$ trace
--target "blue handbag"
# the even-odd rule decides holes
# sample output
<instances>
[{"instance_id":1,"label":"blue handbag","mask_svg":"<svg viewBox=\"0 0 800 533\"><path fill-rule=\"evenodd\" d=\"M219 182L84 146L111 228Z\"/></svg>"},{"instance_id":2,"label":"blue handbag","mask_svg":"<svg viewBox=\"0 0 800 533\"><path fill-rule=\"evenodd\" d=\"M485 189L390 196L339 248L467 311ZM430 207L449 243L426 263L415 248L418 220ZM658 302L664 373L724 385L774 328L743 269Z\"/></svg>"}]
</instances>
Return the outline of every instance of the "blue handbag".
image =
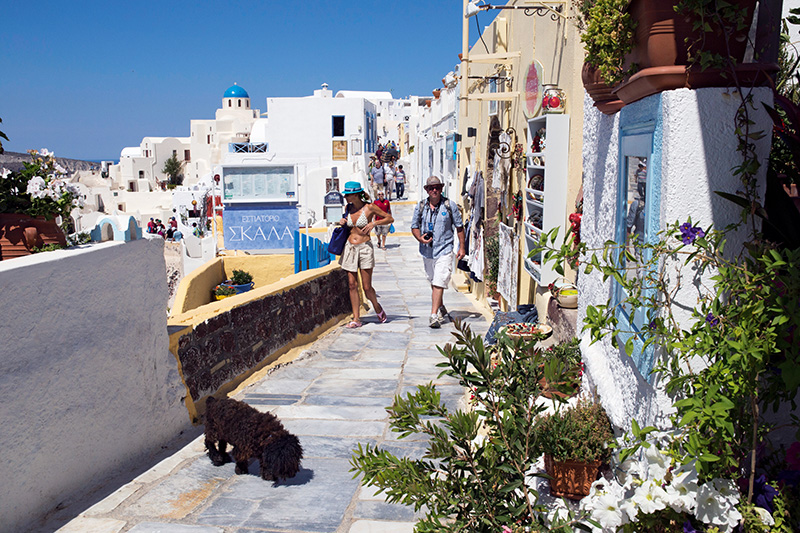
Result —
<instances>
[{"instance_id":1,"label":"blue handbag","mask_svg":"<svg viewBox=\"0 0 800 533\"><path fill-rule=\"evenodd\" d=\"M342 254L350 233L351 228L347 226L338 226L333 231L328 246L328 252L337 256ZM348 209L345 209L344 218L346 218L348 214Z\"/></svg>"},{"instance_id":2,"label":"blue handbag","mask_svg":"<svg viewBox=\"0 0 800 533\"><path fill-rule=\"evenodd\" d=\"M389 229L389 233L395 233L395 228L393 224L391 224Z\"/></svg>"}]
</instances>

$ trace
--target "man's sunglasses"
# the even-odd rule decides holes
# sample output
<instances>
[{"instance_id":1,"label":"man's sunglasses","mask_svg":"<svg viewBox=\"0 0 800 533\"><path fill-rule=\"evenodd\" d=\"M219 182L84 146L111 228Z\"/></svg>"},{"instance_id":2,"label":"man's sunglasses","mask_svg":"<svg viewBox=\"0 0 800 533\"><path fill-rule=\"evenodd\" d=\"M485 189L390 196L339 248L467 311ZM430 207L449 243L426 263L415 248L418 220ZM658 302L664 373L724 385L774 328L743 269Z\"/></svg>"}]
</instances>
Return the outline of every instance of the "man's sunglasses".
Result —
<instances>
[{"instance_id":1,"label":"man's sunglasses","mask_svg":"<svg viewBox=\"0 0 800 533\"><path fill-rule=\"evenodd\" d=\"M443 189L443 185L432 185L426 187L426 190L441 190Z\"/></svg>"}]
</instances>

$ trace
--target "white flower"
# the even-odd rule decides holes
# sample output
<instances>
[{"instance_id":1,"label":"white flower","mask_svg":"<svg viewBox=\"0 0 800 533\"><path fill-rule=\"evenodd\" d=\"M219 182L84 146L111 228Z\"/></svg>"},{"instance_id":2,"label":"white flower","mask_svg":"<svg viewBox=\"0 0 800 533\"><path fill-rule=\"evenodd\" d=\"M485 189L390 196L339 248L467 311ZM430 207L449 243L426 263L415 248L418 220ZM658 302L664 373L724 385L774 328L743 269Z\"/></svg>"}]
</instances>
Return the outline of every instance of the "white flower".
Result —
<instances>
[{"instance_id":1,"label":"white flower","mask_svg":"<svg viewBox=\"0 0 800 533\"><path fill-rule=\"evenodd\" d=\"M732 495L725 496L718 490L714 487L715 483L706 483L699 487L697 495L697 508L695 514L697 518L706 523L718 526L720 530L726 532L731 530L738 524L742 517L740 512L734 506ZM725 490L731 490L724 482L719 485L725 486ZM736 493L736 501L738 501L738 490Z\"/></svg>"},{"instance_id":2,"label":"white flower","mask_svg":"<svg viewBox=\"0 0 800 533\"><path fill-rule=\"evenodd\" d=\"M27 193L31 194L35 198L41 198L45 197L47 185L44 179L39 176L34 176L28 181L27 188Z\"/></svg>"},{"instance_id":3,"label":"white flower","mask_svg":"<svg viewBox=\"0 0 800 533\"><path fill-rule=\"evenodd\" d=\"M698 479L697 472L694 468L693 463L689 465L685 465L672 472L672 481L665 489L668 496L668 505L677 512L690 512L696 507L696 495L698 487L697 483Z\"/></svg>"},{"instance_id":4,"label":"white flower","mask_svg":"<svg viewBox=\"0 0 800 533\"><path fill-rule=\"evenodd\" d=\"M52 155L54 154L45 148L41 148L38 153L43 157L53 156Z\"/></svg>"},{"instance_id":5,"label":"white flower","mask_svg":"<svg viewBox=\"0 0 800 533\"><path fill-rule=\"evenodd\" d=\"M609 529L613 531L628 521L627 514L621 509L619 500L614 494L606 493L594 499L592 509L591 507L592 518L601 524L604 529Z\"/></svg>"},{"instance_id":6,"label":"white flower","mask_svg":"<svg viewBox=\"0 0 800 533\"><path fill-rule=\"evenodd\" d=\"M641 462L632 458L627 458L617 469L617 477L624 488L629 488L642 479L644 470L646 472L646 467L641 464Z\"/></svg>"},{"instance_id":7,"label":"white flower","mask_svg":"<svg viewBox=\"0 0 800 533\"><path fill-rule=\"evenodd\" d=\"M652 445L644 450L644 455L648 464L647 469L648 478L663 481L672 463L671 458L654 445Z\"/></svg>"},{"instance_id":8,"label":"white flower","mask_svg":"<svg viewBox=\"0 0 800 533\"><path fill-rule=\"evenodd\" d=\"M715 478L712 482L717 491L721 494L722 497L729 501L731 506L735 506L740 501L740 495L737 487L733 480L727 479Z\"/></svg>"},{"instance_id":9,"label":"white flower","mask_svg":"<svg viewBox=\"0 0 800 533\"><path fill-rule=\"evenodd\" d=\"M765 509L761 507L755 506L754 509L759 516L763 524L769 526L773 526L775 522L771 514Z\"/></svg>"},{"instance_id":10,"label":"white flower","mask_svg":"<svg viewBox=\"0 0 800 533\"><path fill-rule=\"evenodd\" d=\"M632 498L628 497L620 501L620 509L625 515L628 522L632 522L636 521L636 517L638 513L638 508Z\"/></svg>"},{"instance_id":11,"label":"white flower","mask_svg":"<svg viewBox=\"0 0 800 533\"><path fill-rule=\"evenodd\" d=\"M6 179L11 173L11 171L5 168L1 168L3 169L0 169L0 176L2 179Z\"/></svg>"},{"instance_id":12,"label":"white flower","mask_svg":"<svg viewBox=\"0 0 800 533\"><path fill-rule=\"evenodd\" d=\"M635 491L632 499L640 511L645 514L649 514L666 508L668 498L667 494L657 481L651 479L646 481Z\"/></svg>"}]
</instances>

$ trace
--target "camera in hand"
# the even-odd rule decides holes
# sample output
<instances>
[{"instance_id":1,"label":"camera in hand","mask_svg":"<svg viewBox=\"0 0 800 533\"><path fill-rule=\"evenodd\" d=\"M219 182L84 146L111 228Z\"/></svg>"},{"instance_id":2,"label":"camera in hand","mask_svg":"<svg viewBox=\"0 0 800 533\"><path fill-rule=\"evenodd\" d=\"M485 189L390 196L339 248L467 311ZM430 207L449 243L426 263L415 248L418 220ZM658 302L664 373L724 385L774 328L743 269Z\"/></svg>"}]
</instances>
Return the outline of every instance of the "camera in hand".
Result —
<instances>
[{"instance_id":1,"label":"camera in hand","mask_svg":"<svg viewBox=\"0 0 800 533\"><path fill-rule=\"evenodd\" d=\"M428 231L423 234L423 238L428 239L432 239L433 237L433 232Z\"/></svg>"}]
</instances>

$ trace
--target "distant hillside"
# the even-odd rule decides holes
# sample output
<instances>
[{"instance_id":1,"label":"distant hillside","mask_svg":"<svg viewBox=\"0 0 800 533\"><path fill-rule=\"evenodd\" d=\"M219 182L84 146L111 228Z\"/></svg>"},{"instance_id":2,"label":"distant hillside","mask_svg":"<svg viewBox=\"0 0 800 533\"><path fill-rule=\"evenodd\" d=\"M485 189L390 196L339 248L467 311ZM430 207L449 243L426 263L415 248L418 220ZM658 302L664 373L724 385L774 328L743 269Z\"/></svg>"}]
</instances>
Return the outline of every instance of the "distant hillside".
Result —
<instances>
[{"instance_id":1,"label":"distant hillside","mask_svg":"<svg viewBox=\"0 0 800 533\"><path fill-rule=\"evenodd\" d=\"M13 171L17 171L23 168L23 163L31 161L30 155L26 153L7 152L0 154L0 166ZM57 157L56 160L71 175L80 170L89 170L94 167L99 169L100 163L94 162Z\"/></svg>"}]
</instances>

